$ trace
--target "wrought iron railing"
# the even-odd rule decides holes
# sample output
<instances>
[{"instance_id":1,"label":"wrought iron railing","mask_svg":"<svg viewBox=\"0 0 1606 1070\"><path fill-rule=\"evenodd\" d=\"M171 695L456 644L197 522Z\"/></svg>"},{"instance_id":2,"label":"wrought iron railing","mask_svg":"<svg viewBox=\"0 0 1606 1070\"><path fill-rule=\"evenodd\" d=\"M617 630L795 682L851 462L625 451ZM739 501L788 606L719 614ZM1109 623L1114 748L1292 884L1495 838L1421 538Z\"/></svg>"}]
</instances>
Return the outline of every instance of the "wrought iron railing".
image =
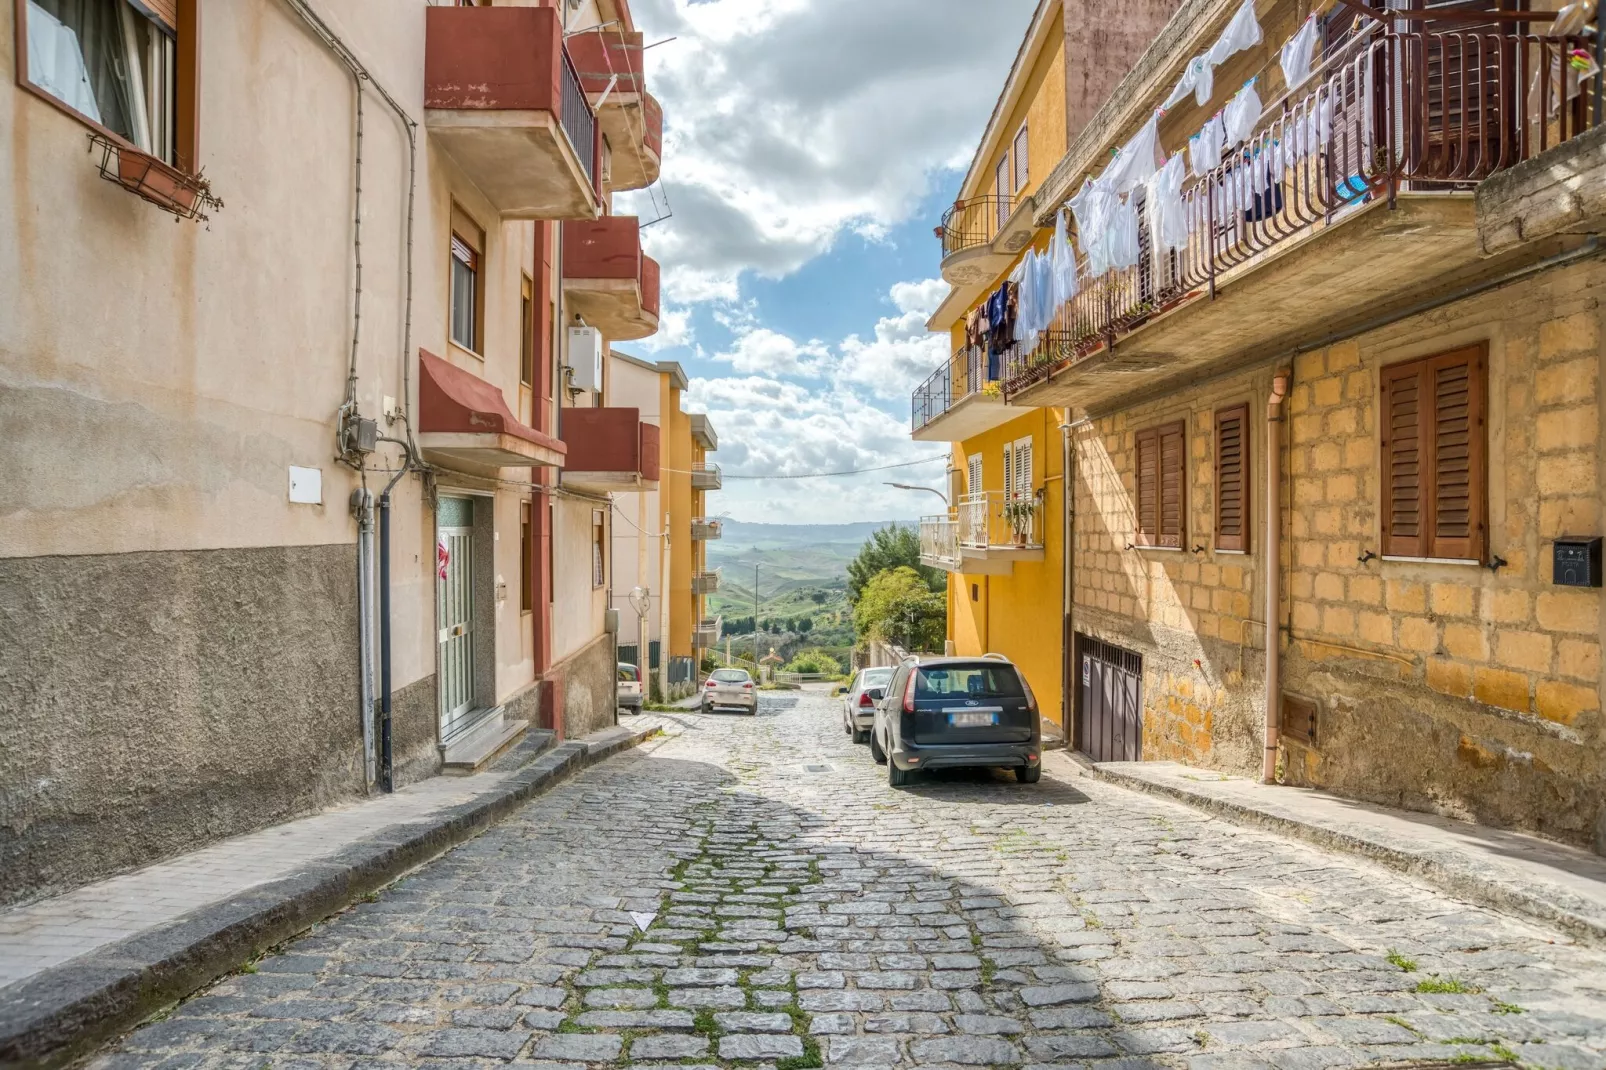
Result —
<instances>
[{"instance_id":1,"label":"wrought iron railing","mask_svg":"<svg viewBox=\"0 0 1606 1070\"><path fill-rule=\"evenodd\" d=\"M942 250L944 258L962 250L991 242L1001 232L1017 205L1016 199L1010 196L984 195L958 201L945 212L938 234L942 242Z\"/></svg>"},{"instance_id":2,"label":"wrought iron railing","mask_svg":"<svg viewBox=\"0 0 1606 1070\"><path fill-rule=\"evenodd\" d=\"M587 98L583 85L566 48L562 55L561 87L562 93L560 122L571 146L579 160L589 183L596 188L596 118Z\"/></svg>"},{"instance_id":3,"label":"wrought iron railing","mask_svg":"<svg viewBox=\"0 0 1606 1070\"><path fill-rule=\"evenodd\" d=\"M1034 494L1000 491L983 491L961 497L956 508L958 546L963 549L981 550L1007 548L1041 549L1043 533L1042 500Z\"/></svg>"},{"instance_id":4,"label":"wrought iron railing","mask_svg":"<svg viewBox=\"0 0 1606 1070\"><path fill-rule=\"evenodd\" d=\"M984 346L961 348L913 391L911 398L911 425L913 431L918 431L953 408L959 402L977 393L986 393L989 384L1000 383L993 391L1002 397L1001 384L1006 364L1003 354L990 357Z\"/></svg>"},{"instance_id":5,"label":"wrought iron railing","mask_svg":"<svg viewBox=\"0 0 1606 1070\"><path fill-rule=\"evenodd\" d=\"M1592 88L1569 63L1571 52L1592 46L1588 38L1466 31L1449 33L1379 32L1357 37L1299 89L1268 105L1254 133L1218 167L1184 186L1181 208L1187 240L1175 249L1162 246L1153 205L1139 201L1139 263L1089 279L1086 257L1079 258L1080 291L1037 338L1004 354L1005 395L1017 393L1178 305L1214 294L1222 279L1302 236L1332 224L1363 204L1386 200L1391 206L1401 192L1468 191L1484 179L1598 124L1602 116L1592 115Z\"/></svg>"},{"instance_id":6,"label":"wrought iron railing","mask_svg":"<svg viewBox=\"0 0 1606 1070\"><path fill-rule=\"evenodd\" d=\"M956 569L960 561L958 537L958 523L955 514L946 514L922 517L919 522L920 554L924 563L941 568Z\"/></svg>"},{"instance_id":7,"label":"wrought iron railing","mask_svg":"<svg viewBox=\"0 0 1606 1070\"><path fill-rule=\"evenodd\" d=\"M722 536L722 521L718 519L702 518L696 518L691 521L691 537L695 541L719 540Z\"/></svg>"}]
</instances>

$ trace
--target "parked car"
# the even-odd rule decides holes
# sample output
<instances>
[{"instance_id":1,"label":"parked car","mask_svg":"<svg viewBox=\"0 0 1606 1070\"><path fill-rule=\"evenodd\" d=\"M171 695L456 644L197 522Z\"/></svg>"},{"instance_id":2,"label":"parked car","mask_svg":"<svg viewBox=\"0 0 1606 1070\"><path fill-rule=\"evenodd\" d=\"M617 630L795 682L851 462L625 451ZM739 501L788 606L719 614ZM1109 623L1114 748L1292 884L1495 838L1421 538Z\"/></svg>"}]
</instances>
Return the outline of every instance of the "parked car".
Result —
<instances>
[{"instance_id":1,"label":"parked car","mask_svg":"<svg viewBox=\"0 0 1606 1070\"><path fill-rule=\"evenodd\" d=\"M620 662L617 666L617 705L621 708L637 713L641 712L643 701L643 691L640 668L636 665Z\"/></svg>"},{"instance_id":2,"label":"parked car","mask_svg":"<svg viewBox=\"0 0 1606 1070\"><path fill-rule=\"evenodd\" d=\"M897 668L883 698L876 706L870 744L873 760L887 765L890 785L905 786L919 769L963 767L1012 767L1019 783L1037 783L1041 775L1041 733L1039 707L1023 673L1002 655L991 654L976 658L908 659Z\"/></svg>"},{"instance_id":3,"label":"parked car","mask_svg":"<svg viewBox=\"0 0 1606 1070\"><path fill-rule=\"evenodd\" d=\"M855 744L868 742L874 724L875 703L883 697L885 689L895 671L891 667L863 668L855 674L845 690L843 700L843 720L845 729Z\"/></svg>"},{"instance_id":4,"label":"parked car","mask_svg":"<svg viewBox=\"0 0 1606 1070\"><path fill-rule=\"evenodd\" d=\"M751 675L744 669L716 669L709 677L703 690L701 706L703 713L708 714L722 708L743 710L756 717L757 703L757 688Z\"/></svg>"}]
</instances>

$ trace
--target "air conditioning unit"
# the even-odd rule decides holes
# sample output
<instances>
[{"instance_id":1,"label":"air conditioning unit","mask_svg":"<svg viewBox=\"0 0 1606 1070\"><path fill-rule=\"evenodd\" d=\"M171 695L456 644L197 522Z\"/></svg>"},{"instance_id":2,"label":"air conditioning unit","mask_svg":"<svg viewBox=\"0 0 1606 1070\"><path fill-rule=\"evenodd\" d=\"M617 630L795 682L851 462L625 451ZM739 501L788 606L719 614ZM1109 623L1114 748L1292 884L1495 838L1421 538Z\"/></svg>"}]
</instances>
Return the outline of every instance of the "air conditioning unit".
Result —
<instances>
[{"instance_id":1,"label":"air conditioning unit","mask_svg":"<svg viewBox=\"0 0 1606 1070\"><path fill-rule=\"evenodd\" d=\"M603 378L603 345L600 330L590 327L571 327L568 331L568 353L571 378L569 385L573 388L592 391L601 391Z\"/></svg>"}]
</instances>

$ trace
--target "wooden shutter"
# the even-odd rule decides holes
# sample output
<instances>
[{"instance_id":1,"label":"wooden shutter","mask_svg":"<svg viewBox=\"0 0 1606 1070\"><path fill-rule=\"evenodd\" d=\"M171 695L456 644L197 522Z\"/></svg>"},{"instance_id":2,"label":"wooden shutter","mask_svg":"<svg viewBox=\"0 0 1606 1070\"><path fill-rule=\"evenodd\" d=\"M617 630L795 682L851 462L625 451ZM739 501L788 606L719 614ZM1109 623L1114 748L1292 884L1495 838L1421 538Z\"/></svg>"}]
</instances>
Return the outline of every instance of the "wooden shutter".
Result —
<instances>
[{"instance_id":1,"label":"wooden shutter","mask_svg":"<svg viewBox=\"0 0 1606 1070\"><path fill-rule=\"evenodd\" d=\"M1011 489L1016 498L1030 498L1033 494L1033 444L1030 438L1017 441L1015 445L1015 484Z\"/></svg>"},{"instance_id":2,"label":"wooden shutter","mask_svg":"<svg viewBox=\"0 0 1606 1070\"><path fill-rule=\"evenodd\" d=\"M1381 383L1382 553L1392 556L1484 560L1487 543L1487 388L1485 348L1482 344L1384 368Z\"/></svg>"},{"instance_id":3,"label":"wooden shutter","mask_svg":"<svg viewBox=\"0 0 1606 1070\"><path fill-rule=\"evenodd\" d=\"M1140 546L1158 545L1155 538L1158 530L1159 500L1159 433L1156 427L1137 432L1135 442L1137 482L1136 493L1136 530L1135 543Z\"/></svg>"},{"instance_id":4,"label":"wooden shutter","mask_svg":"<svg viewBox=\"0 0 1606 1070\"><path fill-rule=\"evenodd\" d=\"M1181 549L1185 532L1184 513L1185 501L1184 478L1185 471L1186 433L1185 422L1180 421L1158 428L1159 450L1159 525L1157 546Z\"/></svg>"},{"instance_id":5,"label":"wooden shutter","mask_svg":"<svg viewBox=\"0 0 1606 1070\"><path fill-rule=\"evenodd\" d=\"M1005 500L1012 496L1015 486L1014 447L1012 443L1003 446L1004 474L1002 487Z\"/></svg>"},{"instance_id":6,"label":"wooden shutter","mask_svg":"<svg viewBox=\"0 0 1606 1070\"><path fill-rule=\"evenodd\" d=\"M1240 404L1218 410L1215 416L1215 460L1216 494L1215 544L1218 550L1247 551L1249 547L1249 530L1251 522L1249 478L1248 404Z\"/></svg>"},{"instance_id":7,"label":"wooden shutter","mask_svg":"<svg viewBox=\"0 0 1606 1070\"><path fill-rule=\"evenodd\" d=\"M968 457L968 468L966 493L972 495L980 494L983 490L983 457L979 454Z\"/></svg>"}]
</instances>

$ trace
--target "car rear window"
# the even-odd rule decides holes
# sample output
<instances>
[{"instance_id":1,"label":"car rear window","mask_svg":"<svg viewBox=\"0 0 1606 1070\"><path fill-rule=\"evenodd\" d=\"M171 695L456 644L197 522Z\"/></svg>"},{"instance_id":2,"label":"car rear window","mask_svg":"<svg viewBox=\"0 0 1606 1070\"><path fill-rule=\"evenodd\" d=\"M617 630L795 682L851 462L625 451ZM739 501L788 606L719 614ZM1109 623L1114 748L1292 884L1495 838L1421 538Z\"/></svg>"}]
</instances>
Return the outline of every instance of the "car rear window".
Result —
<instances>
[{"instance_id":1,"label":"car rear window","mask_svg":"<svg viewBox=\"0 0 1606 1070\"><path fill-rule=\"evenodd\" d=\"M624 682L635 682L637 678L635 666L627 665L620 665L618 671L618 680Z\"/></svg>"},{"instance_id":2,"label":"car rear window","mask_svg":"<svg viewBox=\"0 0 1606 1070\"><path fill-rule=\"evenodd\" d=\"M749 674L743 670L717 670L711 674L711 678L717 682L726 683L738 683L745 682L750 679Z\"/></svg>"},{"instance_id":3,"label":"car rear window","mask_svg":"<svg viewBox=\"0 0 1606 1070\"><path fill-rule=\"evenodd\" d=\"M920 669L917 676L916 699L982 698L996 699L1025 697L1017 671L1010 665L948 665Z\"/></svg>"},{"instance_id":4,"label":"car rear window","mask_svg":"<svg viewBox=\"0 0 1606 1070\"><path fill-rule=\"evenodd\" d=\"M885 686L891 680L894 670L888 668L867 670L862 674L861 687Z\"/></svg>"}]
</instances>

